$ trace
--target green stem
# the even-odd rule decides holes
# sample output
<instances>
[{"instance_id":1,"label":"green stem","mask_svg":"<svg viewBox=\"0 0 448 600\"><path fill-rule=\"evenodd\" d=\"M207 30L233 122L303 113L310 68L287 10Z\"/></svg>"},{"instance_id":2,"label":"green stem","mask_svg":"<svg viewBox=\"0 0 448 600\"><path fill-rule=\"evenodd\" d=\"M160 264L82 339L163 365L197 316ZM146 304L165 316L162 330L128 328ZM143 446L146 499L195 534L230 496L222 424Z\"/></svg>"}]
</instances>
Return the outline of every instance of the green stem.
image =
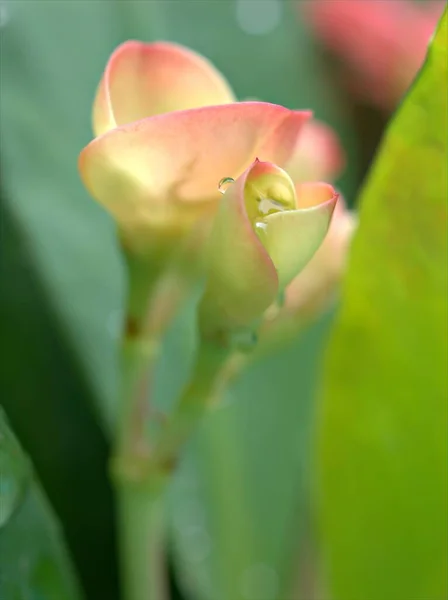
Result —
<instances>
[{"instance_id":1,"label":"green stem","mask_svg":"<svg viewBox=\"0 0 448 600\"><path fill-rule=\"evenodd\" d=\"M148 396L152 386L152 381L155 362L158 356L159 341L145 337L133 339L125 338L122 345L121 356L121 397L116 440L115 457L116 467L125 474L125 479L131 481L138 481L143 478L138 472L141 462L145 463L150 453L150 441L147 434L149 421L152 409Z\"/></svg>"},{"instance_id":2,"label":"green stem","mask_svg":"<svg viewBox=\"0 0 448 600\"><path fill-rule=\"evenodd\" d=\"M228 355L228 351L210 344L201 344L192 378L174 410L160 429L158 438L150 448L145 425L149 420L137 412L134 404L140 393L146 404L148 370L155 356L154 345L147 340L135 340L124 345L123 360L123 406L118 451L114 465L118 503L118 523L120 534L121 566L126 600L163 600L167 597L164 567L164 522L163 511L166 489L182 449L206 411L221 369ZM140 390L141 381L147 381Z\"/></svg>"},{"instance_id":3,"label":"green stem","mask_svg":"<svg viewBox=\"0 0 448 600\"><path fill-rule=\"evenodd\" d=\"M148 277L146 264L128 259L129 287L127 317L122 348L120 411L112 466L116 489L121 560L122 582L125 600L165 600L167 596L164 557L164 508L166 488L182 448L206 410L220 371L229 353L214 345L203 343L200 348L192 379L174 410L165 421L153 432L150 425L157 421L149 400L153 371L162 335L176 308L190 288L190 280L175 272L161 284L157 277Z\"/></svg>"},{"instance_id":4,"label":"green stem","mask_svg":"<svg viewBox=\"0 0 448 600\"><path fill-rule=\"evenodd\" d=\"M167 592L167 580L165 570L165 517L164 513L165 497L163 491L163 485L159 490L154 486L150 487L146 486L125 484L117 488L119 542L121 553L121 563L122 583L126 600L161 600L168 597Z\"/></svg>"},{"instance_id":5,"label":"green stem","mask_svg":"<svg viewBox=\"0 0 448 600\"><path fill-rule=\"evenodd\" d=\"M167 599L164 553L165 540L164 505L164 482L153 474L148 480L147 473L147 466L151 451L148 430L151 408L148 398L158 345L156 341L145 337L124 340L122 351L122 369L121 414L118 425L113 471L115 481L117 501L117 519L123 592L125 600L163 600Z\"/></svg>"},{"instance_id":6,"label":"green stem","mask_svg":"<svg viewBox=\"0 0 448 600\"><path fill-rule=\"evenodd\" d=\"M173 471L185 443L190 437L207 410L214 395L217 382L222 369L229 355L229 350L203 341L200 345L196 362L192 377L165 425L162 429L150 459L150 472L167 473Z\"/></svg>"},{"instance_id":7,"label":"green stem","mask_svg":"<svg viewBox=\"0 0 448 600\"><path fill-rule=\"evenodd\" d=\"M150 401L153 372L160 345L160 337L146 328L147 316L152 310L159 285L158 273L149 271L147 263L126 256L129 284L126 319L121 350L121 383L119 411L112 468L117 500L117 519L123 595L125 600L163 600L167 599L164 557L164 519L163 510L164 498L162 481L154 478L148 481L146 474L146 467L150 453L149 424L153 410Z\"/></svg>"}]
</instances>

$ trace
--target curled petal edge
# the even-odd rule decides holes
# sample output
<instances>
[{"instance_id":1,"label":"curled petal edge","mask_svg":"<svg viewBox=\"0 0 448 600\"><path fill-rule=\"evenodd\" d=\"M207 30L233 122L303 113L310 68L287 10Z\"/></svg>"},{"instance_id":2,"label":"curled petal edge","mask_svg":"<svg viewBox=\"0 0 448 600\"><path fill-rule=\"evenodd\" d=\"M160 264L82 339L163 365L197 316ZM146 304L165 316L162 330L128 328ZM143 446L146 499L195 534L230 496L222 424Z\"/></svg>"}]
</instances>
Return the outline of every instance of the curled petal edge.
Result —
<instances>
[{"instance_id":1,"label":"curled petal edge","mask_svg":"<svg viewBox=\"0 0 448 600\"><path fill-rule=\"evenodd\" d=\"M201 328L211 331L242 328L248 326L259 318L275 299L278 291L278 276L274 265L262 243L255 233L246 211L244 193L247 179L255 163L253 163L227 191L222 200L211 235L208 250L209 272L206 289L201 306Z\"/></svg>"},{"instance_id":2,"label":"curled petal edge","mask_svg":"<svg viewBox=\"0 0 448 600\"><path fill-rule=\"evenodd\" d=\"M322 243L328 231L333 213L339 196L331 185L323 183L303 184L296 187L299 208L295 210L276 213L265 217L263 229L257 230L259 236L277 271L280 289L284 289L302 270L311 259ZM305 207L301 208L303 202Z\"/></svg>"}]
</instances>

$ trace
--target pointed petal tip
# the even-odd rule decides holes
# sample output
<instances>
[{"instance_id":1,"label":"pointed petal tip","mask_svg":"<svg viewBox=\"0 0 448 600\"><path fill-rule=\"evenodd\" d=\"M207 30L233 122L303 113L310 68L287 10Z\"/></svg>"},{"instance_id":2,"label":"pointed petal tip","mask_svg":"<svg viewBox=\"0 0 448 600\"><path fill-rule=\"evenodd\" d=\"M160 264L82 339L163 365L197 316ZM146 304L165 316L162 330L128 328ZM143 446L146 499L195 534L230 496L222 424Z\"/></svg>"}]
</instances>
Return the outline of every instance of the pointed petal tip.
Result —
<instances>
[{"instance_id":1,"label":"pointed petal tip","mask_svg":"<svg viewBox=\"0 0 448 600\"><path fill-rule=\"evenodd\" d=\"M296 185L296 190L298 206L298 209L307 209L319 206L320 205L327 205L333 209L336 205L339 195L332 185L324 182L308 182L306 183L300 183Z\"/></svg>"}]
</instances>

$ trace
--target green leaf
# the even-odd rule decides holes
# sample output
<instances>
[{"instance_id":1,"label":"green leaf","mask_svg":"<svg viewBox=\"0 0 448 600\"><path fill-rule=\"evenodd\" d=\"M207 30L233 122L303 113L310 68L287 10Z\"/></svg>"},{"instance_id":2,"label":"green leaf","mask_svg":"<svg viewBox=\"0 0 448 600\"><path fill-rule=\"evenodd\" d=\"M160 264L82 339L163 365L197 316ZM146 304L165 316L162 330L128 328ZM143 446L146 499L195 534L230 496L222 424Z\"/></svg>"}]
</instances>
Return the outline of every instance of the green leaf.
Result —
<instances>
[{"instance_id":1,"label":"green leaf","mask_svg":"<svg viewBox=\"0 0 448 600\"><path fill-rule=\"evenodd\" d=\"M19 600L26 598L32 600L80 600L81 594L64 543L57 521L33 474L29 463L12 432L8 427L2 410L0 410L0 540L1 574L0 589L3 600Z\"/></svg>"},{"instance_id":2,"label":"green leaf","mask_svg":"<svg viewBox=\"0 0 448 600\"><path fill-rule=\"evenodd\" d=\"M354 242L340 315L334 332L328 360L323 408L320 425L320 502L325 564L334 600L442 600L447 594L447 392L447 73L448 58L446 11L429 50L426 62L390 126L363 193L359 231Z\"/></svg>"},{"instance_id":3,"label":"green leaf","mask_svg":"<svg viewBox=\"0 0 448 600\"><path fill-rule=\"evenodd\" d=\"M113 588L117 588L117 567L114 555L114 541L112 525L114 521L111 493L106 473L107 445L88 408L89 399L93 396L68 344L62 343L61 324L48 303L48 295L38 279L26 239L21 235L18 225L3 204L2 210L1 251L1 279L3 283L0 304L2 327L2 359L0 363L1 399L12 426L32 459L40 481L64 527L66 539L79 572L82 584L89 596L106 594L109 600L114 598ZM86 546L97 557L94 563L85 551Z\"/></svg>"}]
</instances>

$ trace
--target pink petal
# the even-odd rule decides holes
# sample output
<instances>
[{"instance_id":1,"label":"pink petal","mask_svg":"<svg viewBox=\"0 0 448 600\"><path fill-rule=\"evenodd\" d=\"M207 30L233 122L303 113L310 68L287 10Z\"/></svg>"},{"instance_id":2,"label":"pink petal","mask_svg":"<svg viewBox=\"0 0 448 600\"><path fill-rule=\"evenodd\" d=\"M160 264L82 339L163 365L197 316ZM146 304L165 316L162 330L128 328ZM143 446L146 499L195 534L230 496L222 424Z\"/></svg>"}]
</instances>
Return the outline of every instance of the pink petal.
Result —
<instances>
[{"instance_id":1,"label":"pink petal","mask_svg":"<svg viewBox=\"0 0 448 600\"><path fill-rule=\"evenodd\" d=\"M409 0L313 0L299 3L300 8L308 19L317 34L332 52L340 57L351 70L351 86L366 99L374 102L385 108L393 108L407 88L423 62L430 37L443 10L445 2L420 3Z\"/></svg>"},{"instance_id":2,"label":"pink petal","mask_svg":"<svg viewBox=\"0 0 448 600\"><path fill-rule=\"evenodd\" d=\"M231 104L170 113L146 119L115 129L92 141L80 154L79 167L82 179L90 194L107 208L122 225L129 226L152 220L166 224L178 210L193 210L193 206L201 204L214 207L221 196L218 190L219 181L225 177L238 178L257 156L283 166L292 151L300 129L310 115L306 112L291 111L281 106L259 102ZM190 209L181 207L184 202L190 203Z\"/></svg>"},{"instance_id":3,"label":"pink petal","mask_svg":"<svg viewBox=\"0 0 448 600\"><path fill-rule=\"evenodd\" d=\"M93 119L95 135L99 135L115 127L158 114L210 105L226 104L235 100L232 90L223 76L208 60L187 48L169 42L144 43L136 41L128 41L118 47L110 57L96 96Z\"/></svg>"},{"instance_id":4,"label":"pink petal","mask_svg":"<svg viewBox=\"0 0 448 600\"><path fill-rule=\"evenodd\" d=\"M338 137L331 127L322 122L313 119L306 123L298 137L294 151L286 167L287 172L296 183L308 181L333 181L341 172L345 163L345 156Z\"/></svg>"},{"instance_id":5,"label":"pink petal","mask_svg":"<svg viewBox=\"0 0 448 600\"><path fill-rule=\"evenodd\" d=\"M310 183L300 183L296 185L297 204L299 209L308 208L324 204L338 197L334 189L330 184L319 182L314 182Z\"/></svg>"}]
</instances>

